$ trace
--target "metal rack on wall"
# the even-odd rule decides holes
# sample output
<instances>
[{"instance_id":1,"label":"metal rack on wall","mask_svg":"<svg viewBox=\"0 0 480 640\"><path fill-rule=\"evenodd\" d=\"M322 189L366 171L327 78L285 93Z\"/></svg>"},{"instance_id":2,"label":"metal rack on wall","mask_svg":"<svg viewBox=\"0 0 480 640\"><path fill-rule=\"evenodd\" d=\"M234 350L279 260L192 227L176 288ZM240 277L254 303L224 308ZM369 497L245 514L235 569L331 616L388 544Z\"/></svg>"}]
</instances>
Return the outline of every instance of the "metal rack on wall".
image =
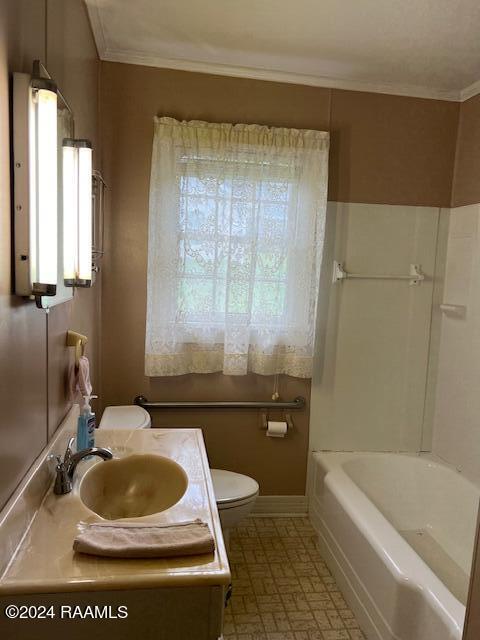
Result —
<instances>
[{"instance_id":1,"label":"metal rack on wall","mask_svg":"<svg viewBox=\"0 0 480 640\"><path fill-rule=\"evenodd\" d=\"M93 240L92 253L92 270L94 274L99 273L101 260L104 254L104 226L105 194L107 185L100 171L94 170L92 173L92 189L93 223L92 236Z\"/></svg>"}]
</instances>

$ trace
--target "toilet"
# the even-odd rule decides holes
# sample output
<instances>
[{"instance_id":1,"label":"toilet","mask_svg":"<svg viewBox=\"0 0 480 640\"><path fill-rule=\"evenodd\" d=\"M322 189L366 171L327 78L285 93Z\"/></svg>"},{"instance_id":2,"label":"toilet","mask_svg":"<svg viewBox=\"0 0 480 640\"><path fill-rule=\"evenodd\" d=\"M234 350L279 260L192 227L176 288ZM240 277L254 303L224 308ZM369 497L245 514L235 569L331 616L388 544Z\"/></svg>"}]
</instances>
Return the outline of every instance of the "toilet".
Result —
<instances>
[{"instance_id":1,"label":"toilet","mask_svg":"<svg viewBox=\"0 0 480 640\"><path fill-rule=\"evenodd\" d=\"M225 543L228 549L229 541L229 535L230 529L235 527L242 520L249 515L252 510L259 492L259 485L254 479L248 476L234 472L220 469L211 469L211 473L213 485L217 506L219 512Z\"/></svg>"},{"instance_id":2,"label":"toilet","mask_svg":"<svg viewBox=\"0 0 480 640\"><path fill-rule=\"evenodd\" d=\"M253 478L239 473L220 469L211 469L211 473L214 491L225 541L228 548L229 540L229 531L251 512L259 492L259 485ZM113 429L139 429L151 427L151 419L149 413L143 408L137 405L129 405L125 406L106 406L98 428Z\"/></svg>"}]
</instances>

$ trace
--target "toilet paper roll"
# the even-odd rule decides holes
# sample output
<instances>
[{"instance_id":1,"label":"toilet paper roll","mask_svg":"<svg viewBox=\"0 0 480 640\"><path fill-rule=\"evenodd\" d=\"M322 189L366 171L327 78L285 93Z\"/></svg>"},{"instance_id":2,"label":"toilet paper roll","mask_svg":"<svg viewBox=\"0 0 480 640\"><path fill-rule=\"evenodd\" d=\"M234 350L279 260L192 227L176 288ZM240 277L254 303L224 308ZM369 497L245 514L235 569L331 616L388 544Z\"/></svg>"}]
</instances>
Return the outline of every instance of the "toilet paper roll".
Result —
<instances>
[{"instance_id":1,"label":"toilet paper roll","mask_svg":"<svg viewBox=\"0 0 480 640\"><path fill-rule=\"evenodd\" d=\"M266 435L270 437L283 438L287 433L288 427L287 422L283 421L268 421L267 426L267 430Z\"/></svg>"}]
</instances>

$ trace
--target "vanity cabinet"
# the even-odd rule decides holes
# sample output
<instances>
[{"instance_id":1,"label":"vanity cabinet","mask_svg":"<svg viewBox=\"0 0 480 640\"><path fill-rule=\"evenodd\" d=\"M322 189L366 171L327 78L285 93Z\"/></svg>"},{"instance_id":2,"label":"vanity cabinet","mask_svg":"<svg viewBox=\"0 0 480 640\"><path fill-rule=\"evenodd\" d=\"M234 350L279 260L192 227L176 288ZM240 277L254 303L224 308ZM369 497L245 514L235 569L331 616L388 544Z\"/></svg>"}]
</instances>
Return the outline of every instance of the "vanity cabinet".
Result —
<instances>
[{"instance_id":1,"label":"vanity cabinet","mask_svg":"<svg viewBox=\"0 0 480 640\"><path fill-rule=\"evenodd\" d=\"M222 633L223 614L225 599L225 588L213 587L187 587L131 590L123 591L87 591L74 593L4 596L0 597L0 637L4 640L50 640L58 634L71 640L218 640ZM8 619L4 613L5 608L12 605L29 609L32 616L37 612L54 613L54 618L47 616L42 619Z\"/></svg>"},{"instance_id":2,"label":"vanity cabinet","mask_svg":"<svg viewBox=\"0 0 480 640\"><path fill-rule=\"evenodd\" d=\"M53 493L52 455L63 455L68 438L74 433L78 411L78 406L71 411L48 448L36 462L20 487L0 514L0 636L4 640L39 640L43 638L66 637L70 640L215 640L221 636L226 593L232 581L201 429L183 429L97 430L96 445L110 449L118 459L137 454L167 458L182 468L187 480L184 494L163 511L140 517L143 523L172 524L199 519L208 524L215 542L215 552L193 556L135 559L101 557L75 553L72 546L79 524L102 521L100 509L93 507L82 492L82 481L96 464L110 464L94 458L80 462L75 472L71 493L59 496ZM170 476L163 474L157 490L173 496L175 492L167 487ZM17 606L25 618L7 619L6 607ZM138 466L132 465L133 473L139 473Z\"/></svg>"}]
</instances>

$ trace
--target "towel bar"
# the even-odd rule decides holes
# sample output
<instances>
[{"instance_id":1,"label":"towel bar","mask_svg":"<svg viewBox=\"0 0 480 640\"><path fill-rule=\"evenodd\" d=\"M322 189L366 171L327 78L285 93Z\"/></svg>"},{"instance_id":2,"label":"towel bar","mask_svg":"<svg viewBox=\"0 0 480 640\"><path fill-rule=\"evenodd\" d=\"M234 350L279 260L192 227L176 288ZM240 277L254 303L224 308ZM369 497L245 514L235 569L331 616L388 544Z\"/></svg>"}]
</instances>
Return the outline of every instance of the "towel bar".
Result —
<instances>
[{"instance_id":1,"label":"towel bar","mask_svg":"<svg viewBox=\"0 0 480 640\"><path fill-rule=\"evenodd\" d=\"M347 279L363 279L386 280L408 280L410 285L418 285L425 280L425 275L422 273L420 265L416 264L410 264L410 272L408 275L382 274L367 274L353 273L346 271L342 263L334 261L333 280L334 283Z\"/></svg>"}]
</instances>

